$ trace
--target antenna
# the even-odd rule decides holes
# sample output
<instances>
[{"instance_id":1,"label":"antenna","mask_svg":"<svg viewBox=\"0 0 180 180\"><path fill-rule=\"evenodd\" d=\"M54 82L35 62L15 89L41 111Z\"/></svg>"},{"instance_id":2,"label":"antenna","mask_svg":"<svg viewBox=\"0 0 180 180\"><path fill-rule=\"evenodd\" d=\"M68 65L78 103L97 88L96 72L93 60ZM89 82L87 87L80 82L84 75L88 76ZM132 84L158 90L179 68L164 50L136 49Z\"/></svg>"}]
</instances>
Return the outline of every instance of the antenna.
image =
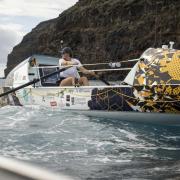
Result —
<instances>
[{"instance_id":1,"label":"antenna","mask_svg":"<svg viewBox=\"0 0 180 180\"><path fill-rule=\"evenodd\" d=\"M62 39L60 42L61 49L62 51L64 41Z\"/></svg>"},{"instance_id":2,"label":"antenna","mask_svg":"<svg viewBox=\"0 0 180 180\"><path fill-rule=\"evenodd\" d=\"M170 49L173 49L173 45L176 44L172 41L169 42L170 46Z\"/></svg>"}]
</instances>

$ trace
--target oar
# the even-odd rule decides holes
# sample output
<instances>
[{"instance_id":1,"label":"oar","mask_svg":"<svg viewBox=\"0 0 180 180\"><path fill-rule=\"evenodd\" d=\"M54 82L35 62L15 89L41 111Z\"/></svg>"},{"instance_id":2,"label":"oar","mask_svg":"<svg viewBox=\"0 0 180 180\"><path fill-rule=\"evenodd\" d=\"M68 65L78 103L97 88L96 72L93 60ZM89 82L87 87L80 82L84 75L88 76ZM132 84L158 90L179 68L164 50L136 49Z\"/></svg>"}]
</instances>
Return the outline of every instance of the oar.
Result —
<instances>
[{"instance_id":1,"label":"oar","mask_svg":"<svg viewBox=\"0 0 180 180\"><path fill-rule=\"evenodd\" d=\"M7 95L10 93L14 92L18 90L28 86L32 84L34 84L45 78L49 77L55 74L62 72L71 67L73 66L69 66L64 68L63 68L56 71L47 75L41 77L33 80L29 82L15 88L11 90L4 93L0 94L0 97Z\"/></svg>"},{"instance_id":2,"label":"oar","mask_svg":"<svg viewBox=\"0 0 180 180\"><path fill-rule=\"evenodd\" d=\"M107 85L110 86L111 84L103 78L101 77L98 78L98 79Z\"/></svg>"},{"instance_id":3,"label":"oar","mask_svg":"<svg viewBox=\"0 0 180 180\"><path fill-rule=\"evenodd\" d=\"M102 77L94 73L94 77L99 80L103 82L104 83L109 86L110 85L112 85Z\"/></svg>"}]
</instances>

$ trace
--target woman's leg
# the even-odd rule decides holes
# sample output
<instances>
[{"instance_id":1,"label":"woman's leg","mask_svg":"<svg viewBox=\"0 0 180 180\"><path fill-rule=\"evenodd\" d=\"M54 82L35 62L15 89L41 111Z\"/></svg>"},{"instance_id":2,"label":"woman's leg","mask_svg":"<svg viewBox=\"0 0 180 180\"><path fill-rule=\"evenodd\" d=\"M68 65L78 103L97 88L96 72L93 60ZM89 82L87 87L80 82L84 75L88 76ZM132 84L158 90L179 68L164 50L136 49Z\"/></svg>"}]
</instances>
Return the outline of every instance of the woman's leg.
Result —
<instances>
[{"instance_id":1,"label":"woman's leg","mask_svg":"<svg viewBox=\"0 0 180 180\"><path fill-rule=\"evenodd\" d=\"M60 82L60 86L74 86L75 85L75 81L74 77L69 77L65 79Z\"/></svg>"},{"instance_id":2,"label":"woman's leg","mask_svg":"<svg viewBox=\"0 0 180 180\"><path fill-rule=\"evenodd\" d=\"M81 77L79 80L80 85L87 86L89 86L89 82L87 78L88 77Z\"/></svg>"}]
</instances>

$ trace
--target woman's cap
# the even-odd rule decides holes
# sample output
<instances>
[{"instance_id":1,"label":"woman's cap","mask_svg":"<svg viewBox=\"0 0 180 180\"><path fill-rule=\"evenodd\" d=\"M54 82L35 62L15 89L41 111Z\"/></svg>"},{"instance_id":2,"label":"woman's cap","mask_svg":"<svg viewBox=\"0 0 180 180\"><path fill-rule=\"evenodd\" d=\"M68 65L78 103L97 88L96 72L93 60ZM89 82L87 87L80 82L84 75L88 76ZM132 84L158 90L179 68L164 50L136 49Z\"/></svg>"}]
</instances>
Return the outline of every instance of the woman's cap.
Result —
<instances>
[{"instance_id":1,"label":"woman's cap","mask_svg":"<svg viewBox=\"0 0 180 180\"><path fill-rule=\"evenodd\" d=\"M70 55L71 58L73 55L72 49L69 47L64 47L61 52L62 55L66 53Z\"/></svg>"}]
</instances>

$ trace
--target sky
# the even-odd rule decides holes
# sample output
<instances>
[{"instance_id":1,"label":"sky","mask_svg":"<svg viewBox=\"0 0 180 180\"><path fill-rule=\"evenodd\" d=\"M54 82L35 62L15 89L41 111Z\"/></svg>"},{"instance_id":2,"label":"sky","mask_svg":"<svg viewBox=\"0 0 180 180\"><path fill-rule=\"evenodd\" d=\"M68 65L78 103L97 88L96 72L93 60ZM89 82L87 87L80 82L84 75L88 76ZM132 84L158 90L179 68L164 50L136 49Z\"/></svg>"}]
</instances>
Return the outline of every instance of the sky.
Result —
<instances>
[{"instance_id":1,"label":"sky","mask_svg":"<svg viewBox=\"0 0 180 180\"><path fill-rule=\"evenodd\" d=\"M12 48L16 45L20 43L24 35L31 31L31 29L41 22L49 19L56 18L61 12L75 4L78 0L0 0L0 77L4 77L4 68L6 67L7 59L8 54L12 51Z\"/></svg>"}]
</instances>

